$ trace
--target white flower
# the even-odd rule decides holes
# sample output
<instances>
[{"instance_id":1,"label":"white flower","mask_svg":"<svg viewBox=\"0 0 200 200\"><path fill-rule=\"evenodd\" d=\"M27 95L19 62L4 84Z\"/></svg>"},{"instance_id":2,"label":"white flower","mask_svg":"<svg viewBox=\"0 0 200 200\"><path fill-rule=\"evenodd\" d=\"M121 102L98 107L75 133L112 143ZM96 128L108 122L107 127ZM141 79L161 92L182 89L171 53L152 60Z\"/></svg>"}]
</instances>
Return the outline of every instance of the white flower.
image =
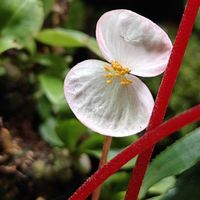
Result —
<instances>
[{"instance_id":1,"label":"white flower","mask_svg":"<svg viewBox=\"0 0 200 200\"><path fill-rule=\"evenodd\" d=\"M165 69L168 61L172 46L171 42L166 33L155 24L148 19L133 12L128 10L114 10L106 13L99 19L96 29L96 36L99 47L107 62L96 60L86 60L73 67L65 78L64 89L66 99L70 107L78 119L89 128L100 134L117 137L128 136L139 132L146 128L150 118L154 104L153 98L147 86L138 78L134 75L148 77L155 76L161 74Z\"/></svg>"}]
</instances>

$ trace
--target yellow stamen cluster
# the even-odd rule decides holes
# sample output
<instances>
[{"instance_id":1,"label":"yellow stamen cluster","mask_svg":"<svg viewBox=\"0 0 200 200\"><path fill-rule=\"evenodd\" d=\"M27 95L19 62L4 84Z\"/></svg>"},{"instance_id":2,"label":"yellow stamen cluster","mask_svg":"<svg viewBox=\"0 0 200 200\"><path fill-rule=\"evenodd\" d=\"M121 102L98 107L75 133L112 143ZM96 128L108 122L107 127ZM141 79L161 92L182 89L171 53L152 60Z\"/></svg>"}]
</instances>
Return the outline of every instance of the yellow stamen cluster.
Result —
<instances>
[{"instance_id":1,"label":"yellow stamen cluster","mask_svg":"<svg viewBox=\"0 0 200 200\"><path fill-rule=\"evenodd\" d=\"M111 64L111 66L105 65L104 68L106 72L109 72L105 74L104 77L108 79L106 82L106 83L110 84L112 83L114 78L116 77L120 79L120 84L123 85L128 85L132 83L132 80L128 79L125 75L129 73L130 73L131 70L128 68L126 68L122 67L122 65L116 61L112 61Z\"/></svg>"}]
</instances>

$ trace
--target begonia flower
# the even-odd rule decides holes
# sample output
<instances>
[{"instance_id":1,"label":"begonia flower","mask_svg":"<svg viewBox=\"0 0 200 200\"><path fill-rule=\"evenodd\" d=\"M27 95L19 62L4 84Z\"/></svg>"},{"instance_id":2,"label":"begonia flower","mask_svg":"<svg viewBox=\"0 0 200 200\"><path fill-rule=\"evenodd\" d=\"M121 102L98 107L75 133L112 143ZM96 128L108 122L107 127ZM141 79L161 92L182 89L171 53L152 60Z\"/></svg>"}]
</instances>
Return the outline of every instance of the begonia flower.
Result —
<instances>
[{"instance_id":1,"label":"begonia flower","mask_svg":"<svg viewBox=\"0 0 200 200\"><path fill-rule=\"evenodd\" d=\"M96 38L100 49L106 61L102 61L93 59L83 61L79 63L70 70L65 79L64 86L65 97L70 107L77 118L85 125L94 131L101 134L109 136L118 137L128 136L142 131L147 127L152 111L154 105L154 101L151 93L147 87L137 76L150 77L161 74L165 69L171 52L172 46L170 39L162 29L150 20L133 12L128 10L121 9L107 12L101 16L97 23L96 30Z\"/></svg>"}]
</instances>

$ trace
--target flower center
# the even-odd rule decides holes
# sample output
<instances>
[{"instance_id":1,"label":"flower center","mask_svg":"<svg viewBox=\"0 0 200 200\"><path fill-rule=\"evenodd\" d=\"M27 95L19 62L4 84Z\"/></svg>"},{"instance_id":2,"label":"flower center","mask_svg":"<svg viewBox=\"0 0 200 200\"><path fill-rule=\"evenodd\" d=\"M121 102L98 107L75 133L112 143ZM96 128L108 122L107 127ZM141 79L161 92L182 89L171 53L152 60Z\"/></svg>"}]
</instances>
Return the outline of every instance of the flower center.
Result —
<instances>
[{"instance_id":1,"label":"flower center","mask_svg":"<svg viewBox=\"0 0 200 200\"><path fill-rule=\"evenodd\" d=\"M107 79L106 82L107 84L111 84L112 83L114 78L119 78L121 86L122 85L128 85L132 83L133 81L127 78L125 75L130 73L131 70L128 68L124 68L121 64L116 61L112 61L111 64L111 66L105 65L104 68L107 73L103 76Z\"/></svg>"}]
</instances>

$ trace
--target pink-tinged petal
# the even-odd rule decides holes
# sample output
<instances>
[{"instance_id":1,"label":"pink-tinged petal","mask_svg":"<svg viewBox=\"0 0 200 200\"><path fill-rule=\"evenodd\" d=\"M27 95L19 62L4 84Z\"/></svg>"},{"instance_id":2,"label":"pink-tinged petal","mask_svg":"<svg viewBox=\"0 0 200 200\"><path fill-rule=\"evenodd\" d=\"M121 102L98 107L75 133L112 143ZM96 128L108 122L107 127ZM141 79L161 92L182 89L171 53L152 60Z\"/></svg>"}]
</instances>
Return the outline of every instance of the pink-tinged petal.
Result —
<instances>
[{"instance_id":1,"label":"pink-tinged petal","mask_svg":"<svg viewBox=\"0 0 200 200\"><path fill-rule=\"evenodd\" d=\"M70 107L78 119L85 125L94 131L104 135L119 137L128 136L139 132L146 128L153 108L154 102L151 93L144 83L134 76L129 75L129 77L134 83L125 86L120 84L119 78L115 78L112 84L107 84L104 76L105 72L103 67L106 63L102 61L94 60L86 60L73 67L65 78L64 89L66 99Z\"/></svg>"},{"instance_id":2,"label":"pink-tinged petal","mask_svg":"<svg viewBox=\"0 0 200 200\"><path fill-rule=\"evenodd\" d=\"M158 26L154 23L148 19L131 11L122 9L120 10L116 10L110 11L102 15L97 23L96 32L96 36L99 47L102 53L108 61L116 60L124 66L129 68L133 71L130 73L140 76L148 77L157 75L161 73L165 70L172 48L172 44L169 38L165 32Z\"/></svg>"}]
</instances>

